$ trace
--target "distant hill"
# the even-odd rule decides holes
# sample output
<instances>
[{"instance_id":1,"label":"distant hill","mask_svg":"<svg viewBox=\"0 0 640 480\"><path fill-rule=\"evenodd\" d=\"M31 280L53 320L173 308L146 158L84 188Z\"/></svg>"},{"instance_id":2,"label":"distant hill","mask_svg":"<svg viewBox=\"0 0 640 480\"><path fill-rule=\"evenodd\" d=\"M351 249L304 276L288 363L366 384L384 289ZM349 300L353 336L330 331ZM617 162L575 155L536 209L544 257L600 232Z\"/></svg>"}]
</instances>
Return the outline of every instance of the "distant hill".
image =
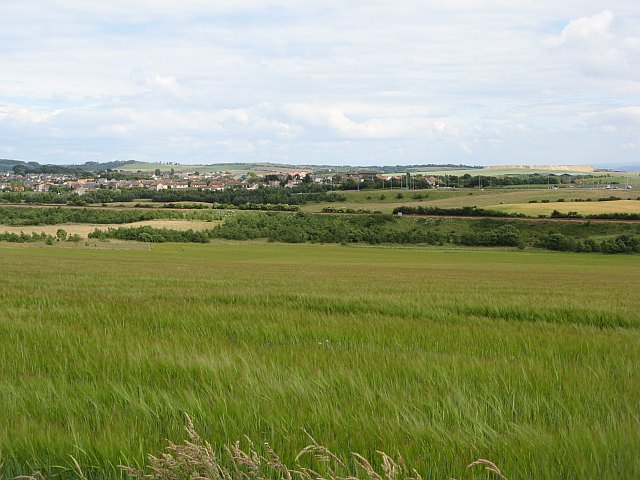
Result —
<instances>
[{"instance_id":1,"label":"distant hill","mask_svg":"<svg viewBox=\"0 0 640 480\"><path fill-rule=\"evenodd\" d=\"M36 173L67 173L72 174L78 172L91 172L110 169L112 170L119 169L131 163L136 163L132 160L128 161L118 161L101 163L95 162L88 162L78 165L41 164L37 162L27 162L18 160L6 159L0 159L0 171L11 171L17 165L25 166L30 171Z\"/></svg>"},{"instance_id":2,"label":"distant hill","mask_svg":"<svg viewBox=\"0 0 640 480\"><path fill-rule=\"evenodd\" d=\"M0 171L11 171L15 165L24 165L29 171L45 173L83 173L110 170L118 170L126 172L152 172L158 169L164 172L172 170L176 172L228 172L232 174L244 174L251 171L264 174L269 173L310 172L317 174L337 174L353 171L375 171L385 174L418 173L432 175L485 175L492 176L534 174L601 174L605 168L615 171L640 172L640 165L597 165L596 167L584 165L521 165L475 166L456 164L419 164L382 166L378 165L359 166L349 165L298 165L268 162L234 163L192 164L164 163L151 163L132 160L103 162L86 162L82 164L66 165L43 164L10 159L0 159Z\"/></svg>"},{"instance_id":3,"label":"distant hill","mask_svg":"<svg viewBox=\"0 0 640 480\"><path fill-rule=\"evenodd\" d=\"M90 171L117 170L128 165L138 163L134 160L128 160L126 161L97 162L86 162L82 164L76 165L71 165L69 166L87 171Z\"/></svg>"},{"instance_id":4,"label":"distant hill","mask_svg":"<svg viewBox=\"0 0 640 480\"><path fill-rule=\"evenodd\" d=\"M15 160L7 159L0 159L0 171L11 171L15 165L24 165L28 167L35 166L36 168L41 165L36 162L31 162L28 164L27 162Z\"/></svg>"},{"instance_id":5,"label":"distant hill","mask_svg":"<svg viewBox=\"0 0 640 480\"><path fill-rule=\"evenodd\" d=\"M322 174L333 173L340 173L355 170L377 171L383 173L389 173L422 172L428 170L460 170L481 169L481 166L456 165L452 164L424 164L385 166L370 165L366 166L342 165L297 165L266 162L252 163L225 163L184 165L186 164L167 164L136 162L130 162L118 168L128 171L153 171L157 169L164 171L172 169L176 172L197 171L202 172L223 171L233 173L245 173L249 171L260 173L272 173L276 172L285 173L295 171L309 171Z\"/></svg>"}]
</instances>

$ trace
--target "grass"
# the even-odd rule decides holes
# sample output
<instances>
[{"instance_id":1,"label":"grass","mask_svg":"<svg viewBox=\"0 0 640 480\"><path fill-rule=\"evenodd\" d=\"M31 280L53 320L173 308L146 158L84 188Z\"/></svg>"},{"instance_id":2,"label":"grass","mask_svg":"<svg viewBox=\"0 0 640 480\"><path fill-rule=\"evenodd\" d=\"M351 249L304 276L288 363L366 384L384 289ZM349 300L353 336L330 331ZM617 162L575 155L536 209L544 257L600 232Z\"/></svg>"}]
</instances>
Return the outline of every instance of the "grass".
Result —
<instances>
[{"instance_id":1,"label":"grass","mask_svg":"<svg viewBox=\"0 0 640 480\"><path fill-rule=\"evenodd\" d=\"M179 442L185 438L183 412L189 413L205 438L220 446L248 435L257 442L268 441L288 464L308 441L303 429L342 457L356 451L371 459L377 450L400 454L426 478L472 478L465 466L477 458L491 458L512 478L637 478L640 474L640 380L639 257L476 250L354 247L218 242L206 245L161 244L144 251L0 245L3 273L0 277L0 446L6 478L40 469L51 474L56 464L73 473L72 454L89 477L120 475L117 464L142 465L147 454L160 452L168 439Z\"/></svg>"},{"instance_id":2,"label":"grass","mask_svg":"<svg viewBox=\"0 0 640 480\"><path fill-rule=\"evenodd\" d=\"M380 459L380 468L376 469L368 459L357 453L352 453L351 457L341 458L309 436L310 444L301 450L296 457L294 466L285 464L275 450L268 443L258 448L248 439L245 446L238 442L224 446L222 455L208 442L198 434L191 419L186 415L188 440L180 444L170 442L162 456L149 455L149 464L147 468L139 469L134 467L122 466L123 470L136 478L156 480L174 480L178 478L204 478L212 480L269 480L275 478L281 478L289 480L329 480L366 478L376 480L422 480L421 475L416 470L409 467L401 456L394 458L383 452L378 452ZM467 468L480 466L502 480L507 480L498 467L489 460L480 459L471 463ZM37 474L28 478L35 480L41 476ZM76 464L76 468L81 472L81 467Z\"/></svg>"}]
</instances>

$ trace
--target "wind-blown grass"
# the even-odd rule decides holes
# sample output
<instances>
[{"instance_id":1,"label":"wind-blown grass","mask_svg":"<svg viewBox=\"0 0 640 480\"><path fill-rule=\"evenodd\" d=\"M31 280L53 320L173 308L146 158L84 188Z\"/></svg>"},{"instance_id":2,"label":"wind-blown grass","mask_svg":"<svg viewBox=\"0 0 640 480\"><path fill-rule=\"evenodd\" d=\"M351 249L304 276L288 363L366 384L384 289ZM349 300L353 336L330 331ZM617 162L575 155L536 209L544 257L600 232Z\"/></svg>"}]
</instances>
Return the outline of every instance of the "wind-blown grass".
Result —
<instances>
[{"instance_id":1,"label":"wind-blown grass","mask_svg":"<svg viewBox=\"0 0 640 480\"><path fill-rule=\"evenodd\" d=\"M372 480L422 480L420 473L408 466L402 455L396 458L379 451L379 462L372 462L354 451L349 458L342 459L309 435L310 444L301 450L295 458L295 466L286 465L272 447L266 442L261 448L255 446L251 440L247 438L244 446L238 441L223 448L223 454L219 455L215 448L198 434L189 416L186 430L188 437L182 444L170 443L161 456L148 455L148 467L144 469L126 466L120 466L127 473L139 479L158 480L173 480L183 478L206 480L268 480L273 479L294 480L357 480L361 478ZM501 480L508 480L493 462L480 458L466 467L482 466ZM28 478L34 480L43 477L38 473ZM76 467L81 473L81 467L76 463ZM380 464L378 470L373 466Z\"/></svg>"},{"instance_id":2,"label":"wind-blown grass","mask_svg":"<svg viewBox=\"0 0 640 480\"><path fill-rule=\"evenodd\" d=\"M184 439L182 412L189 412L212 445L225 446L245 435L269 443L287 465L293 464L300 447L308 442L304 429L342 458L356 452L373 459L377 450L400 455L426 478L463 478L470 460L489 457L513 478L637 478L640 474L640 369L640 258L508 251L354 247L229 242L203 245L156 244L147 252L0 245L0 372L0 447L5 478L40 470L48 476L60 465L73 474L72 454L88 477L121 475L119 464L143 467L147 454L161 451L168 438L177 443Z\"/></svg>"}]
</instances>

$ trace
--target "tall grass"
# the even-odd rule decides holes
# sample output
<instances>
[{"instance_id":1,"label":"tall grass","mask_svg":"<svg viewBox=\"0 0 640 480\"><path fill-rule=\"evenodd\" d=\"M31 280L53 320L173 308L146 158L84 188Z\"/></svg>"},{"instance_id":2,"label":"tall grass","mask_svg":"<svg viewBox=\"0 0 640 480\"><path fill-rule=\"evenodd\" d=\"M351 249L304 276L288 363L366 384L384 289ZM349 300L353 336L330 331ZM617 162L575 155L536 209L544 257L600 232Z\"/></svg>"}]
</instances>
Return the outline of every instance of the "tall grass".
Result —
<instances>
[{"instance_id":1,"label":"tall grass","mask_svg":"<svg viewBox=\"0 0 640 480\"><path fill-rule=\"evenodd\" d=\"M182 412L190 412L203 438L220 447L247 435L270 444L285 465L294 465L299 448L308 441L304 429L343 459L355 451L372 460L378 450L400 455L426 478L464 477L467 464L475 458L490 458L513 478L637 478L640 474L640 368L640 298L640 258L475 250L402 249L244 243L197 245L154 245L151 251L121 251L0 246L0 373L0 449L6 478L39 470L46 474L75 471L72 454L87 477L121 476L120 463L144 469L148 454L161 451L168 438L177 443L185 439Z\"/></svg>"},{"instance_id":2,"label":"tall grass","mask_svg":"<svg viewBox=\"0 0 640 480\"><path fill-rule=\"evenodd\" d=\"M420 473L407 465L401 455L395 458L379 451L379 462L372 462L354 451L349 458L342 459L327 448L319 444L313 437L309 436L311 443L300 451L295 458L295 466L287 466L271 446L267 442L261 448L255 446L248 437L243 447L239 441L223 447L224 455L219 455L212 445L198 434L189 416L186 430L188 438L181 444L170 442L164 453L159 456L149 455L147 469L124 466L120 467L127 473L140 479L163 480L173 480L183 478L207 480L266 480L274 478L288 480L357 480L361 478L373 480L422 480ZM487 472L494 473L500 480L507 480L500 470L493 462L480 458L466 467L483 466ZM42 475L37 474L28 478L35 480ZM81 472L80 467L76 461L76 468ZM373 465L380 464L378 469Z\"/></svg>"}]
</instances>

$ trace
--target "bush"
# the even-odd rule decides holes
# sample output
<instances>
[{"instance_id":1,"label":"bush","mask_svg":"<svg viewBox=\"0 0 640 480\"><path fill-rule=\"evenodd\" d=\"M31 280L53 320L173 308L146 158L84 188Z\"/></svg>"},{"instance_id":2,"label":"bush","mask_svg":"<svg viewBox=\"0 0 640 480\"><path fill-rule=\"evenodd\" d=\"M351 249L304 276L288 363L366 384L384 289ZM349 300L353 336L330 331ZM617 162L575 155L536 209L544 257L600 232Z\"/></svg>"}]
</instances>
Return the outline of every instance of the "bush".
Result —
<instances>
[{"instance_id":1,"label":"bush","mask_svg":"<svg viewBox=\"0 0 640 480\"><path fill-rule=\"evenodd\" d=\"M396 207L393 211L394 215L400 213L405 214L455 216L473 216L500 217L524 217L524 214L512 214L494 210L487 210L473 206L471 207L467 206L459 208L444 208L429 206L424 207L420 206L405 206Z\"/></svg>"},{"instance_id":2,"label":"bush","mask_svg":"<svg viewBox=\"0 0 640 480\"><path fill-rule=\"evenodd\" d=\"M139 241L153 243L174 242L197 243L208 243L210 232L187 230L185 231L161 228L161 229L146 226L136 227L126 228L122 227L117 229L111 228L105 231L97 229L87 235L90 238L96 238L102 240L109 238Z\"/></svg>"},{"instance_id":3,"label":"bush","mask_svg":"<svg viewBox=\"0 0 640 480\"><path fill-rule=\"evenodd\" d=\"M511 225L504 225L488 232L468 233L461 236L459 240L460 244L472 246L519 246L524 247L524 243L522 240L520 231L515 227Z\"/></svg>"},{"instance_id":4,"label":"bush","mask_svg":"<svg viewBox=\"0 0 640 480\"><path fill-rule=\"evenodd\" d=\"M536 247L559 251L570 251L575 250L575 242L571 239L560 233L551 233L546 236L539 239L535 244Z\"/></svg>"}]
</instances>

